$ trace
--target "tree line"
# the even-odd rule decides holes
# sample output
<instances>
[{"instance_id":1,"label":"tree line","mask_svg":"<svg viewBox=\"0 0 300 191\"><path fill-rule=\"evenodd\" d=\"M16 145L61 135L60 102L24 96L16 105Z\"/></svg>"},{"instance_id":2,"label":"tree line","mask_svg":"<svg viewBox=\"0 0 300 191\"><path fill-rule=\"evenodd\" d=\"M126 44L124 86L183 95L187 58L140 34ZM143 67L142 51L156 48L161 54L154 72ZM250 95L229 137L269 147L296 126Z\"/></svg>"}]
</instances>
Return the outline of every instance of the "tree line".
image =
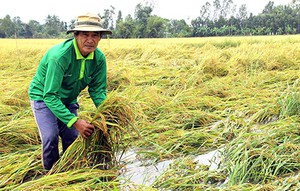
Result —
<instances>
[{"instance_id":1,"label":"tree line","mask_svg":"<svg viewBox=\"0 0 300 191\"><path fill-rule=\"evenodd\" d=\"M233 0L213 0L213 2L206 2L203 6L199 8L199 16L191 20L189 24L185 19L167 19L152 14L154 7L150 2L136 4L134 15L128 14L124 19L121 11L117 12L113 6L108 9L104 9L102 14L98 14L103 20L103 28L108 28L114 32L111 38L151 38L186 37L230 36L239 35L271 35L300 34L300 0L293 0L287 5L281 5L275 6L274 1L269 1L261 13L255 15L248 11L246 4L243 4L239 7L233 3ZM45 20L45 24L41 24L37 21L31 20L27 23L22 22L19 16L13 18L8 14L4 18L0 19L0 38L67 38L66 31L74 26L75 20L69 22L61 21L57 15L48 15Z\"/></svg>"}]
</instances>

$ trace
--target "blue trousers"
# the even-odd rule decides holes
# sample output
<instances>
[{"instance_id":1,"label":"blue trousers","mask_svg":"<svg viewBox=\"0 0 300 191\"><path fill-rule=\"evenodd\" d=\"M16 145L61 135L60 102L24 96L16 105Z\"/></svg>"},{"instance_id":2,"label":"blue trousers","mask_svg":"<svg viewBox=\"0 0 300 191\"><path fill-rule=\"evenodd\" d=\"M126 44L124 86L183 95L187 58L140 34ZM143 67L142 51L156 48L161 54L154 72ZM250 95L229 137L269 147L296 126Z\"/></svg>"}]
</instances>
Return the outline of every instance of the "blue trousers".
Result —
<instances>
[{"instance_id":1,"label":"blue trousers","mask_svg":"<svg viewBox=\"0 0 300 191\"><path fill-rule=\"evenodd\" d=\"M62 144L62 148L63 152L74 142L78 135L78 131L74 128L69 128L56 117L46 105L43 101L30 101L32 110L34 114L35 120L39 130L39 134L42 142L42 159L43 165L46 170L50 170L54 164L59 158L59 147L58 145L59 141L59 137L61 137ZM80 105L76 104L70 104L66 106L71 112L77 116L77 111Z\"/></svg>"}]
</instances>

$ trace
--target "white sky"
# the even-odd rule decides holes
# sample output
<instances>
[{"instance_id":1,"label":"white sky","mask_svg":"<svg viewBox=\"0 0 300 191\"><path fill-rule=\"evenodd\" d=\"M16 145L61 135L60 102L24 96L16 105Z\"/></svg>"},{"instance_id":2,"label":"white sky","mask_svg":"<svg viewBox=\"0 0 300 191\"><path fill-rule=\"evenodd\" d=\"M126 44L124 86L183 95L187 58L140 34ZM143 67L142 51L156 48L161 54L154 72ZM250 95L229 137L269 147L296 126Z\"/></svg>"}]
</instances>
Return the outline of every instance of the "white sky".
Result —
<instances>
[{"instance_id":1,"label":"white sky","mask_svg":"<svg viewBox=\"0 0 300 191\"><path fill-rule=\"evenodd\" d=\"M21 20L26 23L30 20L35 20L43 24L47 15L57 15L61 21L69 22L78 15L85 12L103 13L105 9L109 9L111 5L115 7L116 16L119 10L121 10L123 18L129 14L133 16L136 5L147 1L154 3L154 9L152 13L161 17L169 19L181 19L192 20L199 16L200 9L207 1L211 2L214 0L186 0L182 1L178 0L110 0L88 0L84 1L64 0L53 0L49 1L37 0L7 0L9 1L2 2L0 8L0 18L4 18L7 14L12 17L19 16ZM260 13L270 0L232 0L237 5L246 4L249 12L251 12L255 14ZM277 5L289 4L293 0L272 0Z\"/></svg>"}]
</instances>

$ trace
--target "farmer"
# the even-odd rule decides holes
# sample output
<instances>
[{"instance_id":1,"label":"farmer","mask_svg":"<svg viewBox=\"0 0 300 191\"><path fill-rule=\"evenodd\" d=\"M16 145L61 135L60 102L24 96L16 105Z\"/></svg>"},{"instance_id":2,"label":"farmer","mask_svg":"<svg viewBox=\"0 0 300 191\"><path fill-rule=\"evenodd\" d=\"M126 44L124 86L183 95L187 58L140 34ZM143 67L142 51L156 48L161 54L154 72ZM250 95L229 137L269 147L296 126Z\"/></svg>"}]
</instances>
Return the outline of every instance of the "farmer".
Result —
<instances>
[{"instance_id":1,"label":"farmer","mask_svg":"<svg viewBox=\"0 0 300 191\"><path fill-rule=\"evenodd\" d=\"M88 122L77 117L77 111L79 108L77 97L84 88L88 87L89 94L95 106L98 107L106 98L107 77L106 58L102 51L97 48L98 44L101 39L102 35L113 34L110 30L101 28L101 18L93 14L88 13L83 15L78 16L73 29L67 31L67 34L73 32L74 38L69 39L49 49L41 59L35 75L32 80L28 91L31 105L38 128L42 143L42 160L44 168L48 171L59 158L59 151L58 147L59 137L61 137L63 152L72 144L79 134L84 138L88 138L94 132L94 126Z\"/></svg>"}]
</instances>

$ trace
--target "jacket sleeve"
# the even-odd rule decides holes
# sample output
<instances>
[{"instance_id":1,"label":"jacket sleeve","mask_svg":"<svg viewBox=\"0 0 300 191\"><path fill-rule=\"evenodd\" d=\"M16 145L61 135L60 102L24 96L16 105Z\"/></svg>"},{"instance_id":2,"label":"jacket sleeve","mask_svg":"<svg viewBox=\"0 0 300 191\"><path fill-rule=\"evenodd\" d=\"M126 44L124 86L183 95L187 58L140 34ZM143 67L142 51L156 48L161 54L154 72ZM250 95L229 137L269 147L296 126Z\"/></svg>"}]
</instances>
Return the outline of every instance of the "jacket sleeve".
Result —
<instances>
[{"instance_id":1,"label":"jacket sleeve","mask_svg":"<svg viewBox=\"0 0 300 191\"><path fill-rule=\"evenodd\" d=\"M106 99L107 79L107 73L106 60L104 56L103 55L101 62L100 60L99 69L98 67L95 71L95 73L91 82L88 86L89 87L88 90L91 97L93 101L96 108Z\"/></svg>"},{"instance_id":2,"label":"jacket sleeve","mask_svg":"<svg viewBox=\"0 0 300 191\"><path fill-rule=\"evenodd\" d=\"M45 79L43 99L48 108L52 111L54 115L70 128L72 127L72 125L76 122L77 118L75 115L70 112L62 102L60 96L59 97L59 92L63 79L64 73L64 69L56 60L52 59L51 58L48 62L48 67Z\"/></svg>"}]
</instances>

